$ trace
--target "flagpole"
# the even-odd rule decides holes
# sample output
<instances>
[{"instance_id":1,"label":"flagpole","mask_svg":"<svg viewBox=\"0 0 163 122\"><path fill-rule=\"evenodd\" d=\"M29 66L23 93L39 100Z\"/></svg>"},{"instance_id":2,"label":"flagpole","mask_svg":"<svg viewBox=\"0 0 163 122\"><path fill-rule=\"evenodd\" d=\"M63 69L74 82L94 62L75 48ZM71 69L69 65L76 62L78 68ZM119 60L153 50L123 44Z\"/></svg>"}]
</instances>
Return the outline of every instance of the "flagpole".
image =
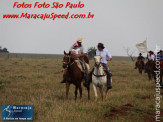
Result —
<instances>
[{"instance_id":1,"label":"flagpole","mask_svg":"<svg viewBox=\"0 0 163 122\"><path fill-rule=\"evenodd\" d=\"M147 54L147 58L148 56L148 43L147 46L147 53L146 51ZM146 44L147 42L147 35L146 37ZM146 58L145 57L145 59L146 59Z\"/></svg>"}]
</instances>

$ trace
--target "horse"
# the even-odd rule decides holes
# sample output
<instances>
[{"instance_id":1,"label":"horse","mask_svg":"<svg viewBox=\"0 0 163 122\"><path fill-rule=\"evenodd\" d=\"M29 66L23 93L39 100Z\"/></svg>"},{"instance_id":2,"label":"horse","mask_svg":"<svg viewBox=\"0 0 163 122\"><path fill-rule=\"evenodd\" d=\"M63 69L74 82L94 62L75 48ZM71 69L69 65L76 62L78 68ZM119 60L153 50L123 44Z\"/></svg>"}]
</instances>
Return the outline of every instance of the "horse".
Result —
<instances>
[{"instance_id":1,"label":"horse","mask_svg":"<svg viewBox=\"0 0 163 122\"><path fill-rule=\"evenodd\" d=\"M142 74L143 68L143 63L141 59L137 59L139 60L136 62L138 68L139 74Z\"/></svg>"},{"instance_id":2,"label":"horse","mask_svg":"<svg viewBox=\"0 0 163 122\"><path fill-rule=\"evenodd\" d=\"M76 61L75 63L75 57L76 59L75 55L71 54L71 52L67 53L64 50L63 64L63 68L67 69L66 74L65 72L66 78L66 96L65 98L67 101L68 97L68 96L70 84L74 84L75 86L75 101L77 98L78 90L79 88L80 96L80 100L82 97L82 88L81 83L83 80L83 73L77 65ZM88 93L88 100L90 100L90 88L88 85L87 89ZM82 54L79 57L81 58L85 56L86 55Z\"/></svg>"},{"instance_id":3,"label":"horse","mask_svg":"<svg viewBox=\"0 0 163 122\"><path fill-rule=\"evenodd\" d=\"M101 62L101 56L99 55L95 55L97 56L94 56L95 65L94 66L94 70L92 74L92 78L93 88L95 95L95 101L97 101L97 88L98 86L101 94L101 98L103 102L104 95L103 93L104 89L107 85L107 76L106 72L105 72ZM105 101L107 98L108 88L106 91Z\"/></svg>"},{"instance_id":4,"label":"horse","mask_svg":"<svg viewBox=\"0 0 163 122\"><path fill-rule=\"evenodd\" d=\"M153 61L148 61L146 64L145 69L146 67L146 73L147 71L149 81L152 80L152 76L154 76L155 62Z\"/></svg>"}]
</instances>

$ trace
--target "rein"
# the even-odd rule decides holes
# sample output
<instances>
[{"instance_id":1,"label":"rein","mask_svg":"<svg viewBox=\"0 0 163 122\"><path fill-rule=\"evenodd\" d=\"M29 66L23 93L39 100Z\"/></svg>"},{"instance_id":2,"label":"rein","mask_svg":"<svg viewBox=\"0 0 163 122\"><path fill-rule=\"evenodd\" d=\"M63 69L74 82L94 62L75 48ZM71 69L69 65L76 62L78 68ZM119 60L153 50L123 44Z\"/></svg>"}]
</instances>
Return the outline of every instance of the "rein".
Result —
<instances>
[{"instance_id":1,"label":"rein","mask_svg":"<svg viewBox=\"0 0 163 122\"><path fill-rule=\"evenodd\" d=\"M65 64L67 65L66 68L68 68L74 64L76 62L73 61L70 65L70 56L67 56L69 59L68 63Z\"/></svg>"},{"instance_id":2,"label":"rein","mask_svg":"<svg viewBox=\"0 0 163 122\"><path fill-rule=\"evenodd\" d=\"M93 73L94 76L99 77L103 77L107 75L96 75Z\"/></svg>"}]
</instances>

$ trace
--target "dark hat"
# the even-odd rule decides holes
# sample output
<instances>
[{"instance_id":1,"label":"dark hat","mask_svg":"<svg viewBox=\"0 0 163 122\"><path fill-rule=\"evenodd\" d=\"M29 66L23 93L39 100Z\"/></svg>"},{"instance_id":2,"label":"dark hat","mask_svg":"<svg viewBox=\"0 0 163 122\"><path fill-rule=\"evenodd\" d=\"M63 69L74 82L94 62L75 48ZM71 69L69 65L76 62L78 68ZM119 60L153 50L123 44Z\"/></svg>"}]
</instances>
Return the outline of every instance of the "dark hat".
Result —
<instances>
[{"instance_id":1,"label":"dark hat","mask_svg":"<svg viewBox=\"0 0 163 122\"><path fill-rule=\"evenodd\" d=\"M100 47L104 49L105 48L103 43L98 43L97 47Z\"/></svg>"},{"instance_id":2,"label":"dark hat","mask_svg":"<svg viewBox=\"0 0 163 122\"><path fill-rule=\"evenodd\" d=\"M140 52L139 55L142 55Z\"/></svg>"},{"instance_id":3,"label":"dark hat","mask_svg":"<svg viewBox=\"0 0 163 122\"><path fill-rule=\"evenodd\" d=\"M153 53L151 50L147 52L152 53Z\"/></svg>"}]
</instances>

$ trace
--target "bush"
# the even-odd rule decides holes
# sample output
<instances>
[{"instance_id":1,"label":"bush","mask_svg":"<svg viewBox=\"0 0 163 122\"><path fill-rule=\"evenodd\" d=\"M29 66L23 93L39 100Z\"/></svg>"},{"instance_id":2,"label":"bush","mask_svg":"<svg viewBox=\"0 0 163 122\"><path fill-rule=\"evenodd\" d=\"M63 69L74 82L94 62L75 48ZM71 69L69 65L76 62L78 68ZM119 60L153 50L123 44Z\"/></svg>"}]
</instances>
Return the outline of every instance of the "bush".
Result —
<instances>
[{"instance_id":1,"label":"bush","mask_svg":"<svg viewBox=\"0 0 163 122\"><path fill-rule=\"evenodd\" d=\"M95 47L91 47L89 48L88 49L88 55L91 60L94 56L96 51L96 48Z\"/></svg>"}]
</instances>

